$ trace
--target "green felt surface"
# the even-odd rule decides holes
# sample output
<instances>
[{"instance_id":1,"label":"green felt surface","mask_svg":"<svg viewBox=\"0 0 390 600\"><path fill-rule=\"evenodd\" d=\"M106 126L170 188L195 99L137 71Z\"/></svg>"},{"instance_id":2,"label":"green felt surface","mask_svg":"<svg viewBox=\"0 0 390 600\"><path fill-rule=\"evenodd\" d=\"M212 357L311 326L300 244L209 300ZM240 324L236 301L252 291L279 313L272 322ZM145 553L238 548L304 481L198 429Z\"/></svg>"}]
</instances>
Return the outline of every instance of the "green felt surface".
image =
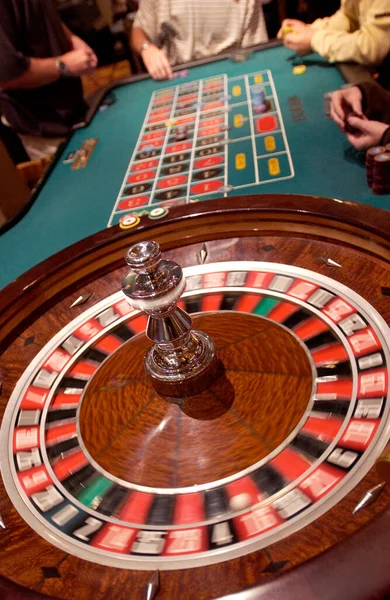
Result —
<instances>
[{"instance_id":1,"label":"green felt surface","mask_svg":"<svg viewBox=\"0 0 390 600\"><path fill-rule=\"evenodd\" d=\"M148 79L117 88L114 92L116 102L104 111L97 112L89 126L75 133L32 207L19 223L0 236L0 253L1 259L0 288L31 267L65 247L107 226L124 179L153 92L173 84ZM234 190L230 195L234 204L234 194L255 193L297 193L331 197L340 200L359 202L386 209L390 207L390 196L373 196L367 186L364 166L358 163L345 138L334 123L325 117L323 96L328 91L339 88L343 80L338 70L315 55L306 58L307 72L299 76L292 73L291 53L283 47L276 47L254 53L245 63L222 60L192 68L186 78L177 83L207 78L222 73L229 79L270 69L275 87L294 170L294 177L275 180ZM86 168L74 172L69 164L63 164L63 159L70 151L77 150L83 141L97 136L100 140ZM297 96L301 99L306 119L294 123L288 100ZM233 152L228 154L229 168L229 182L233 185L245 185L245 174L234 170ZM288 156L281 153L279 163L281 174L289 172ZM259 176L267 180L267 159L259 159ZM260 155L264 153L264 136L257 136L255 149ZM285 151L282 135L275 134L276 151ZM247 140L242 143L243 152L247 152L252 143ZM229 123L238 109L232 105ZM229 134L233 138L238 134L234 130Z\"/></svg>"}]
</instances>

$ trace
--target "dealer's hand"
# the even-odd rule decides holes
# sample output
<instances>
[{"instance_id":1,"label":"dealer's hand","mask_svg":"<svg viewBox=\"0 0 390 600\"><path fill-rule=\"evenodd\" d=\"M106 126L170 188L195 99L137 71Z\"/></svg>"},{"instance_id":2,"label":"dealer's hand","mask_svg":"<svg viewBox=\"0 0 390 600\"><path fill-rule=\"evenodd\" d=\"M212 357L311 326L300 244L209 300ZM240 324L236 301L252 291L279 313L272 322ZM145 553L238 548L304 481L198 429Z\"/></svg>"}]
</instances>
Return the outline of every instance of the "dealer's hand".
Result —
<instances>
[{"instance_id":1,"label":"dealer's hand","mask_svg":"<svg viewBox=\"0 0 390 600\"><path fill-rule=\"evenodd\" d=\"M172 79L173 75L172 69L170 64L166 56L163 51L153 44L150 44L142 53L142 58L146 68L149 73L153 79L159 80L168 79Z\"/></svg>"},{"instance_id":2,"label":"dealer's hand","mask_svg":"<svg viewBox=\"0 0 390 600\"><path fill-rule=\"evenodd\" d=\"M90 59L90 68L96 68L98 64L98 60L96 55L92 48L83 40L79 37L75 35L72 35L71 40L72 45L74 50L84 50L89 55Z\"/></svg>"},{"instance_id":3,"label":"dealer's hand","mask_svg":"<svg viewBox=\"0 0 390 600\"><path fill-rule=\"evenodd\" d=\"M342 131L345 131L346 122L349 114L352 112L359 116L363 116L362 101L362 91L356 86L343 88L332 93L331 98L330 115L336 124L340 127Z\"/></svg>"},{"instance_id":4,"label":"dealer's hand","mask_svg":"<svg viewBox=\"0 0 390 600\"><path fill-rule=\"evenodd\" d=\"M361 118L354 116L350 116L347 120L349 126L353 128L353 132L347 132L346 135L350 143L358 150L364 150L368 148L379 144L384 133L389 127L389 125L381 122L368 120L365 118Z\"/></svg>"},{"instance_id":5,"label":"dealer's hand","mask_svg":"<svg viewBox=\"0 0 390 600\"><path fill-rule=\"evenodd\" d=\"M93 58L89 52L85 50L81 49L79 50L73 50L65 54L60 57L65 64L69 75L76 77L89 73L93 68L94 62Z\"/></svg>"}]
</instances>

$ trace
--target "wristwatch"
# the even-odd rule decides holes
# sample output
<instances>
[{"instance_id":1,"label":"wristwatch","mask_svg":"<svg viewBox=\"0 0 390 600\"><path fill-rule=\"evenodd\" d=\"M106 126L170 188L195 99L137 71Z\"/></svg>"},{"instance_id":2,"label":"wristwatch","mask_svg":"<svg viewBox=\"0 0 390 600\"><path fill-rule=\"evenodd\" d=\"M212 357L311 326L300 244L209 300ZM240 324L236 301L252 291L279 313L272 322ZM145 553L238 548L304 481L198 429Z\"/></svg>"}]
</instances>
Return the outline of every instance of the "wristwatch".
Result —
<instances>
[{"instance_id":1,"label":"wristwatch","mask_svg":"<svg viewBox=\"0 0 390 600\"><path fill-rule=\"evenodd\" d=\"M56 66L58 71L60 75L60 77L69 77L70 75L67 69L66 65L62 59L58 57L56 59Z\"/></svg>"},{"instance_id":2,"label":"wristwatch","mask_svg":"<svg viewBox=\"0 0 390 600\"><path fill-rule=\"evenodd\" d=\"M151 42L147 40L145 40L141 45L139 48L138 53L141 55L143 51L147 49L150 45L151 47Z\"/></svg>"}]
</instances>

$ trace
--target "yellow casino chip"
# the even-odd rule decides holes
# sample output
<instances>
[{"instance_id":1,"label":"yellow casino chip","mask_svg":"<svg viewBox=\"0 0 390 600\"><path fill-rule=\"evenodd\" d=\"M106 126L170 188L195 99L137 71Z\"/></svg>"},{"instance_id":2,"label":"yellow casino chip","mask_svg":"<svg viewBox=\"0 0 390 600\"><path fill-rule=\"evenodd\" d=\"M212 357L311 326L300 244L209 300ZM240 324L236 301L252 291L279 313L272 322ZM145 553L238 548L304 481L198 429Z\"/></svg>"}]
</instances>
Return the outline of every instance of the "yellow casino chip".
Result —
<instances>
[{"instance_id":1,"label":"yellow casino chip","mask_svg":"<svg viewBox=\"0 0 390 600\"><path fill-rule=\"evenodd\" d=\"M294 33L293 27L289 25L286 26L281 29L282 37L283 37L289 33Z\"/></svg>"},{"instance_id":2,"label":"yellow casino chip","mask_svg":"<svg viewBox=\"0 0 390 600\"><path fill-rule=\"evenodd\" d=\"M137 216L132 214L128 214L120 218L119 223L119 227L124 230L131 229L135 227L139 224L140 220L141 219Z\"/></svg>"},{"instance_id":3,"label":"yellow casino chip","mask_svg":"<svg viewBox=\"0 0 390 600\"><path fill-rule=\"evenodd\" d=\"M293 74L296 75L300 75L306 72L306 66L302 64L300 65L298 65L293 68Z\"/></svg>"}]
</instances>

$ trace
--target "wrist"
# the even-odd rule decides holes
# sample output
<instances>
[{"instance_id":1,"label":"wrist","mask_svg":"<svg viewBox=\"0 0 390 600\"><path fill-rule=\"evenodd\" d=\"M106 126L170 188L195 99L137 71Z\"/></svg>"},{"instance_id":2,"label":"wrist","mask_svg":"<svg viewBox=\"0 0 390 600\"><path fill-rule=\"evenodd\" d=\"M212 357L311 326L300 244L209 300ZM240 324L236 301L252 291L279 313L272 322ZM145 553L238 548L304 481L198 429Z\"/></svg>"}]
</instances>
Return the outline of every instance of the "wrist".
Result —
<instances>
[{"instance_id":1,"label":"wrist","mask_svg":"<svg viewBox=\"0 0 390 600\"><path fill-rule=\"evenodd\" d=\"M310 27L307 27L306 34L307 32L307 37L308 47L310 52L313 52L312 42L313 36L314 38L315 31L310 29Z\"/></svg>"},{"instance_id":2,"label":"wrist","mask_svg":"<svg viewBox=\"0 0 390 600\"><path fill-rule=\"evenodd\" d=\"M55 59L55 63L59 78L68 77L72 75L69 72L66 64L62 57L56 57Z\"/></svg>"},{"instance_id":3,"label":"wrist","mask_svg":"<svg viewBox=\"0 0 390 600\"><path fill-rule=\"evenodd\" d=\"M138 53L141 57L142 56L143 52L152 46L152 44L149 40L145 40L139 47L138 49Z\"/></svg>"},{"instance_id":4,"label":"wrist","mask_svg":"<svg viewBox=\"0 0 390 600\"><path fill-rule=\"evenodd\" d=\"M365 116L366 115L367 107L367 100L364 88L365 87L361 87L358 83L351 87L355 87L358 91L358 93L362 108L362 112Z\"/></svg>"},{"instance_id":5,"label":"wrist","mask_svg":"<svg viewBox=\"0 0 390 600\"><path fill-rule=\"evenodd\" d=\"M312 27L313 31L313 35L312 35L310 43L312 51L315 52L319 53L319 50L321 46L321 41L323 37L321 30L317 30L313 28Z\"/></svg>"}]
</instances>

